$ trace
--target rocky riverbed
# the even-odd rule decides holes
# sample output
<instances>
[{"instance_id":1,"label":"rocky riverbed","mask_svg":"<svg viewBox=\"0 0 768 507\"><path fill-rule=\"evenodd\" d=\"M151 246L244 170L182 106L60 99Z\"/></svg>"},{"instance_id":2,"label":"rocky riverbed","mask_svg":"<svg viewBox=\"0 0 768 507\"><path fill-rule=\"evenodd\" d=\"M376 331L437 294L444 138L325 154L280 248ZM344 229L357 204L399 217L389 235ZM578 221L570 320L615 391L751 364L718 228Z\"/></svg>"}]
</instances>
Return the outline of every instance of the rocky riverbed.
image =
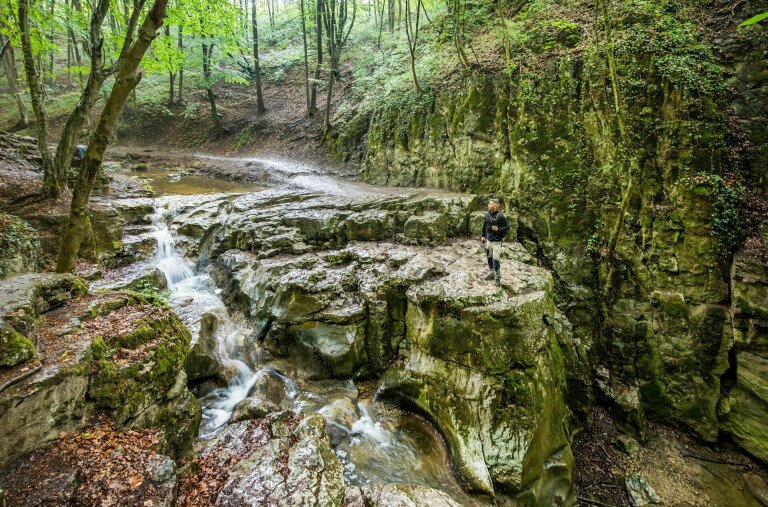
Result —
<instances>
[{"instance_id":1,"label":"rocky riverbed","mask_svg":"<svg viewBox=\"0 0 768 507\"><path fill-rule=\"evenodd\" d=\"M557 282L530 242L517 242L517 218L511 213L513 229L504 248L501 286L485 281L485 257L478 241L484 202L476 195L404 189L391 190L344 182L280 161L235 161L226 167L267 176L220 188L171 172L165 195L151 196L140 191L118 198L106 192L95 204L110 211L94 223L115 240L92 243L93 263L80 265L79 277L32 273L5 279L1 305L3 347L0 400L0 485L13 505L88 505L131 482L130 502L146 505L574 505L582 475L574 471L574 438L582 424L577 416L593 385L588 343L575 336L567 317L556 305ZM753 395L761 389L761 270L747 258L734 266L735 320L742 346L737 354L740 368L722 425L744 449L761 458L761 402ZM597 371L595 384L623 428L644 443L659 433L650 426L639 436L637 397L605 372ZM616 473L627 473L630 495L666 495L665 503L677 499L658 474L622 465ZM589 470L593 450L608 445L619 463L630 454L619 442L589 438L577 446L576 462ZM760 467L744 457L750 480L727 497L756 505L764 475ZM107 174L140 182L164 176L157 168L138 168L131 157L114 163ZM62 458L84 442L108 456L128 456L127 461ZM32 484L18 473L27 467L39 471L48 486L31 495ZM60 457L60 475L41 468L45 453ZM716 472L730 481L738 481L744 466Z\"/></svg>"}]
</instances>

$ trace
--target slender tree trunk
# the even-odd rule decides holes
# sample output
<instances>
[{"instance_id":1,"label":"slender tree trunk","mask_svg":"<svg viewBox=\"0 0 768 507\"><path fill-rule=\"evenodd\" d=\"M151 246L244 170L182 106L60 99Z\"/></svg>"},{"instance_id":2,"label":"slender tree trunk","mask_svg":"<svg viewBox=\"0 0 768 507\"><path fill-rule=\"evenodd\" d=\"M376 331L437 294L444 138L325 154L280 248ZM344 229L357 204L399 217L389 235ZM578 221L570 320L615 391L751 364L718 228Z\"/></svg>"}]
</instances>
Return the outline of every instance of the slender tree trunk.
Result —
<instances>
[{"instance_id":1,"label":"slender tree trunk","mask_svg":"<svg viewBox=\"0 0 768 507\"><path fill-rule=\"evenodd\" d=\"M73 30L68 27L68 37L71 42L73 54L76 64L79 70L82 67L82 61L79 49L79 46L77 38ZM71 4L74 9L79 12L82 12L82 6L80 0L71 0ZM78 70L77 75L79 84L82 89L83 86L83 74Z\"/></svg>"},{"instance_id":2,"label":"slender tree trunk","mask_svg":"<svg viewBox=\"0 0 768 507\"><path fill-rule=\"evenodd\" d=\"M67 30L67 37L66 35L67 43L67 87L71 86L71 75L72 53L71 40L69 36L69 28ZM70 0L65 0L66 20L66 24L68 28L71 22L70 12Z\"/></svg>"},{"instance_id":3,"label":"slender tree trunk","mask_svg":"<svg viewBox=\"0 0 768 507\"><path fill-rule=\"evenodd\" d=\"M254 68L254 75L256 88L257 102L257 110L260 114L266 111L263 99L259 55L259 45L258 28L256 8L256 0L251 0L252 12L251 12L253 48Z\"/></svg>"},{"instance_id":4,"label":"slender tree trunk","mask_svg":"<svg viewBox=\"0 0 768 507\"><path fill-rule=\"evenodd\" d=\"M49 84L53 85L54 81L54 66L55 48L54 37L52 32L48 39L54 49L51 49L49 56L49 65L48 69L49 73ZM55 13L55 0L50 0L50 13L52 20Z\"/></svg>"},{"instance_id":5,"label":"slender tree trunk","mask_svg":"<svg viewBox=\"0 0 768 507\"><path fill-rule=\"evenodd\" d=\"M377 41L377 47L381 48L381 41L382 35L384 28L384 20L385 8L388 4L388 0L381 0L381 9L379 19L380 24L379 25L379 29Z\"/></svg>"},{"instance_id":6,"label":"slender tree trunk","mask_svg":"<svg viewBox=\"0 0 768 507\"><path fill-rule=\"evenodd\" d=\"M179 104L183 104L183 93L184 71L183 64L179 71L179 87L178 100ZM183 42L183 29L180 25L178 31L178 46L182 51L184 47Z\"/></svg>"},{"instance_id":7,"label":"slender tree trunk","mask_svg":"<svg viewBox=\"0 0 768 507\"><path fill-rule=\"evenodd\" d=\"M58 179L48 147L48 118L44 103L43 89L37 67L37 63L33 53L29 21L29 0L19 0L18 12L20 35L24 64L32 105L36 120L36 125L38 148L42 160L43 170L43 187L42 192L44 196L56 198L60 195L63 183Z\"/></svg>"},{"instance_id":8,"label":"slender tree trunk","mask_svg":"<svg viewBox=\"0 0 768 507\"><path fill-rule=\"evenodd\" d=\"M211 114L213 120L217 135L219 135L224 131L221 119L217 111L217 107L213 90L212 76L210 62L214 46L213 44L202 43L203 61L203 72L205 83L206 94L209 102Z\"/></svg>"},{"instance_id":9,"label":"slender tree trunk","mask_svg":"<svg viewBox=\"0 0 768 507\"><path fill-rule=\"evenodd\" d=\"M168 105L174 105L175 84L176 72L169 72L169 96ZM166 37L170 37L170 26L166 24L164 31Z\"/></svg>"},{"instance_id":10,"label":"slender tree trunk","mask_svg":"<svg viewBox=\"0 0 768 507\"><path fill-rule=\"evenodd\" d=\"M395 0L387 0L388 4L388 29L390 33L394 33L395 21Z\"/></svg>"},{"instance_id":11,"label":"slender tree trunk","mask_svg":"<svg viewBox=\"0 0 768 507\"><path fill-rule=\"evenodd\" d=\"M15 131L27 128L29 124L26 112L26 108L24 103L22 89L18 80L18 75L15 63L15 57L13 48L9 41L4 57L6 73L10 88L15 98L19 116L19 120L12 130Z\"/></svg>"},{"instance_id":12,"label":"slender tree trunk","mask_svg":"<svg viewBox=\"0 0 768 507\"><path fill-rule=\"evenodd\" d=\"M304 0L300 0L300 11L301 17L304 64L305 97L307 110L305 114L309 117L311 114L311 102L309 82L309 70L308 53L307 36Z\"/></svg>"},{"instance_id":13,"label":"slender tree trunk","mask_svg":"<svg viewBox=\"0 0 768 507\"><path fill-rule=\"evenodd\" d=\"M274 19L274 6L272 0L266 0L267 7L268 11L268 17L271 30L274 31L275 26Z\"/></svg>"},{"instance_id":14,"label":"slender tree trunk","mask_svg":"<svg viewBox=\"0 0 768 507\"><path fill-rule=\"evenodd\" d=\"M325 114L324 119L324 132L326 133L330 130L331 126L330 121L330 115L331 105L333 90L335 79L335 74L333 66L333 62L330 63L332 67L329 73L329 81L327 93Z\"/></svg>"},{"instance_id":15,"label":"slender tree trunk","mask_svg":"<svg viewBox=\"0 0 768 507\"><path fill-rule=\"evenodd\" d=\"M411 19L412 15L410 11L410 0L405 0L405 6L406 10L405 15L405 26L408 43L412 76L417 93L422 93L422 88L420 87L416 73L415 64L415 56L417 45L421 7L421 0L417 0L416 13L415 28L411 28Z\"/></svg>"},{"instance_id":16,"label":"slender tree trunk","mask_svg":"<svg viewBox=\"0 0 768 507\"><path fill-rule=\"evenodd\" d=\"M316 6L316 39L317 61L314 78L311 86L310 101L310 116L316 114L317 110L317 82L320 78L323 62L323 9L324 0L317 0Z\"/></svg>"},{"instance_id":17,"label":"slender tree trunk","mask_svg":"<svg viewBox=\"0 0 768 507\"><path fill-rule=\"evenodd\" d=\"M88 230L88 204L95 179L102 166L103 158L121 111L130 93L142 78L138 68L142 58L162 24L165 15L167 0L155 0L151 9L147 14L142 24L137 37L126 53L109 97L102 112L97 126L91 137L85 157L74 188L69 220L63 239L57 266L57 272L70 272L74 270L80 245ZM29 0L19 0L24 3Z\"/></svg>"},{"instance_id":18,"label":"slender tree trunk","mask_svg":"<svg viewBox=\"0 0 768 507\"><path fill-rule=\"evenodd\" d=\"M57 146L54 162L54 167L57 175L57 179L64 189L66 178L66 172L71 163L81 129L88 118L99 95L102 86L108 75L102 70L103 58L103 42L101 28L104 18L108 14L109 0L100 0L95 6L90 22L89 49L91 60L91 68L83 91L74 109L68 118Z\"/></svg>"},{"instance_id":19,"label":"slender tree trunk","mask_svg":"<svg viewBox=\"0 0 768 507\"><path fill-rule=\"evenodd\" d=\"M169 98L168 105L174 105L175 101L175 87L176 73L169 72Z\"/></svg>"}]
</instances>

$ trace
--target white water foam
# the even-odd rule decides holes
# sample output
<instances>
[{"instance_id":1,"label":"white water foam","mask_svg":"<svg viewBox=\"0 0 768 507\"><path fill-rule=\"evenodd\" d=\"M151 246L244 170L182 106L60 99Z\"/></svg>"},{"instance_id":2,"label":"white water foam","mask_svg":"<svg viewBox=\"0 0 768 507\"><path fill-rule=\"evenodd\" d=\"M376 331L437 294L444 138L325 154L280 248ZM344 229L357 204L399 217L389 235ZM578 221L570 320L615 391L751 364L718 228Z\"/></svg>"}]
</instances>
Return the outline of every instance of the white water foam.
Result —
<instances>
[{"instance_id":1,"label":"white water foam","mask_svg":"<svg viewBox=\"0 0 768 507\"><path fill-rule=\"evenodd\" d=\"M156 261L157 267L165 276L167 281L168 287L172 289L178 283L195 275L192 270L186 262L177 252L175 248L175 241L171 232L168 226L168 221L170 218L170 211L166 208L156 206L153 218L154 236L157 242Z\"/></svg>"}]
</instances>

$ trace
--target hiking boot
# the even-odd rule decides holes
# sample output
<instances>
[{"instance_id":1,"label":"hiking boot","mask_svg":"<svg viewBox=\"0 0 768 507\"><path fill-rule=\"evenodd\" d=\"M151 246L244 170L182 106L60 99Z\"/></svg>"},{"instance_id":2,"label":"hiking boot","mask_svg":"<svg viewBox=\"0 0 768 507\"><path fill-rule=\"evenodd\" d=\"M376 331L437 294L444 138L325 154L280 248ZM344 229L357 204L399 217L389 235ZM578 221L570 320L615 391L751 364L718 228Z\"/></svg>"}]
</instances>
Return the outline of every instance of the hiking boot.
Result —
<instances>
[{"instance_id":1,"label":"hiking boot","mask_svg":"<svg viewBox=\"0 0 768 507\"><path fill-rule=\"evenodd\" d=\"M483 279L489 281L494 280L495 276L495 273L493 272L491 272Z\"/></svg>"},{"instance_id":2,"label":"hiking boot","mask_svg":"<svg viewBox=\"0 0 768 507\"><path fill-rule=\"evenodd\" d=\"M495 282L497 286L501 286L501 280L500 275L496 275L495 278Z\"/></svg>"}]
</instances>

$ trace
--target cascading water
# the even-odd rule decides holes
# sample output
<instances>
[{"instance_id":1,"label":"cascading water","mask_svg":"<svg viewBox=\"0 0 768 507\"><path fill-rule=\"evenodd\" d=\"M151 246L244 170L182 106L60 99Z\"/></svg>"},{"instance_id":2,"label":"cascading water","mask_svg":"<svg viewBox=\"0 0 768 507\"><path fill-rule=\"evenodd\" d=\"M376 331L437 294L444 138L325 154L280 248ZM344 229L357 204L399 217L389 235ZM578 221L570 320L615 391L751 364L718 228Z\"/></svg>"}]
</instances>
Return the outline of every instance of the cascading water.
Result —
<instances>
[{"instance_id":1,"label":"cascading water","mask_svg":"<svg viewBox=\"0 0 768 507\"><path fill-rule=\"evenodd\" d=\"M176 243L169 225L175 213L174 199L167 199L162 206L156 205L152 222L154 227L154 235L157 241L156 266L165 275L170 291L170 304L192 332L192 342L195 343L199 337L200 321L203 314L210 313L215 314L219 323L216 330L217 351L223 366L234 372L226 387L215 390L203 399L203 423L200 436L205 437L211 435L228 421L236 405L247 396L257 377L255 372L240 356L241 342L247 331L244 326L237 323L230 317L224 304L218 295L218 291L210 277L204 270L206 262L202 259L198 263L198 274L194 272L176 249ZM224 228L227 215L223 208L217 217L219 222L213 234ZM204 250L206 259L210 244Z\"/></svg>"},{"instance_id":2,"label":"cascading water","mask_svg":"<svg viewBox=\"0 0 768 507\"><path fill-rule=\"evenodd\" d=\"M227 207L222 207L216 224L202 245L202 253L194 271L176 249L176 241L170 226L180 201L170 197L157 207L153 218L154 234L157 241L156 266L166 277L170 293L170 304L191 331L193 344L200 338L201 319L204 314L213 314L218 324L214 332L218 357L226 371L230 372L227 385L214 390L201 398L204 414L199 436L206 439L218 432L229 420L238 404L249 396L260 376L267 375L280 380L284 385L286 397L282 407L298 412L320 412L328 421L329 432L337 431L333 439L335 451L344 466L345 481L351 484L361 485L379 482L392 482L425 484L451 493L453 497L469 505L478 504L466 495L453 477L447 464L449 459L441 438L429 424L421 418L400 410L372 404L372 400L358 401L357 387L351 380L336 382L334 395L321 385L306 381L299 382L280 373L268 364L260 364L256 347L250 340L251 330L244 318L233 318L219 295L219 290L208 273L207 258L220 231L226 231ZM347 412L337 410L339 400L348 400L341 404Z\"/></svg>"},{"instance_id":3,"label":"cascading water","mask_svg":"<svg viewBox=\"0 0 768 507\"><path fill-rule=\"evenodd\" d=\"M174 239L168 225L170 211L166 208L156 204L153 218L154 236L157 242L156 261L157 267L165 276L169 288L173 288L177 284L182 281L195 275L183 258L176 252Z\"/></svg>"}]
</instances>

